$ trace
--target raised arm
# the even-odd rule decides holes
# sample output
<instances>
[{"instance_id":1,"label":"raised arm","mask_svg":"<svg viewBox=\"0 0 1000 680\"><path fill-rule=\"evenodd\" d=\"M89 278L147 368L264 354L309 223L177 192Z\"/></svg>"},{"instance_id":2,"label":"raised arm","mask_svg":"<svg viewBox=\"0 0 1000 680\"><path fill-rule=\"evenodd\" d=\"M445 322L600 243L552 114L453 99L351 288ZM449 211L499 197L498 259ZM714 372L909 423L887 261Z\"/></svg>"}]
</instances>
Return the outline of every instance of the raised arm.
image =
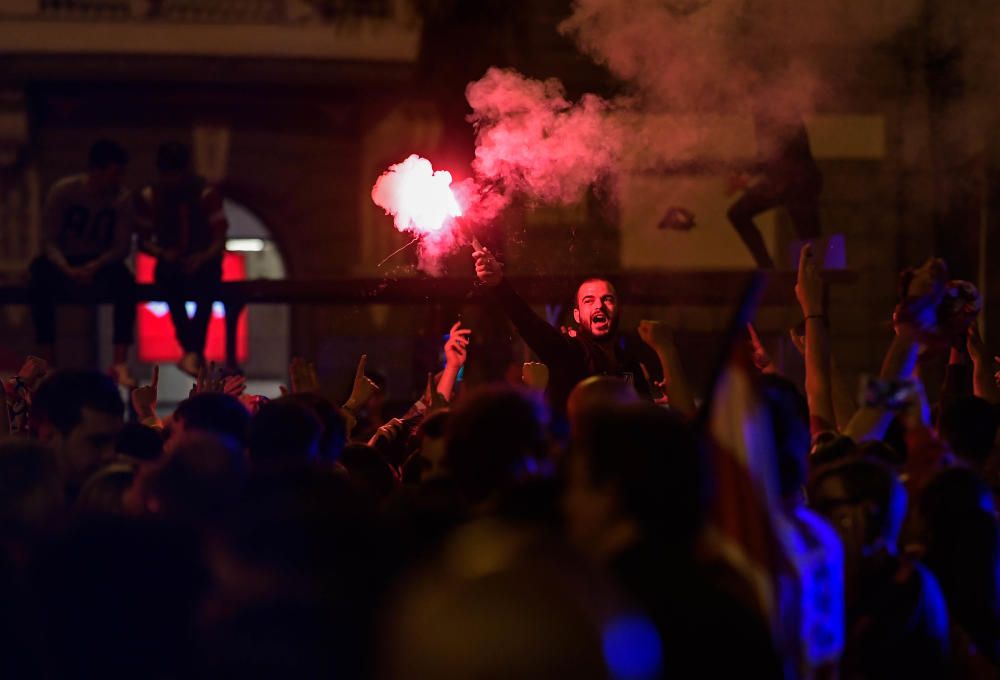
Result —
<instances>
[{"instance_id":1,"label":"raised arm","mask_svg":"<svg viewBox=\"0 0 1000 680\"><path fill-rule=\"evenodd\" d=\"M975 396L982 398L995 405L1000 405L1000 392L995 379L994 362L987 350L979 330L978 325L974 323L969 327L967 341L967 348L972 361L972 377L973 389Z\"/></svg>"},{"instance_id":2,"label":"raised arm","mask_svg":"<svg viewBox=\"0 0 1000 680\"><path fill-rule=\"evenodd\" d=\"M571 346L567 338L562 333L536 314L526 302L518 295L504 278L501 264L486 247L474 239L473 244L473 256L479 281L490 290L491 297L506 313L527 345L550 367L563 363Z\"/></svg>"},{"instance_id":3,"label":"raised arm","mask_svg":"<svg viewBox=\"0 0 1000 680\"><path fill-rule=\"evenodd\" d=\"M366 376L365 372L367 360L367 355L362 355L356 369L356 373L351 392L346 402L342 405L341 410L346 419L348 436L356 425L358 412L380 388Z\"/></svg>"},{"instance_id":4,"label":"raised arm","mask_svg":"<svg viewBox=\"0 0 1000 680\"><path fill-rule=\"evenodd\" d=\"M447 403L452 400L454 388L459 373L466 361L469 338L472 331L468 329L462 329L460 320L454 324L450 330L448 339L444 348L446 359L446 364L437 383L436 391Z\"/></svg>"},{"instance_id":5,"label":"raised arm","mask_svg":"<svg viewBox=\"0 0 1000 680\"><path fill-rule=\"evenodd\" d=\"M831 348L830 353L830 372L831 394L837 429L842 432L857 410L857 402L855 396L844 377L843 373L840 369L835 355ZM789 336L792 343L801 356L805 357L805 338L795 327L789 330Z\"/></svg>"},{"instance_id":6,"label":"raised arm","mask_svg":"<svg viewBox=\"0 0 1000 680\"><path fill-rule=\"evenodd\" d=\"M669 405L683 415L691 417L697 412L692 391L685 375L680 357L670 329L660 322L643 320L639 323L638 331L641 339L654 350L659 359L664 377L664 390L667 396Z\"/></svg>"},{"instance_id":7,"label":"raised arm","mask_svg":"<svg viewBox=\"0 0 1000 680\"><path fill-rule=\"evenodd\" d=\"M885 357L879 377L884 380L897 381L912 378L916 369L921 333L935 325L937 308L945 292L937 274L938 265L933 260L917 270L909 286L907 296L900 304L894 317L896 334ZM888 409L862 406L851 420L845 433L856 441L877 440L883 437L895 414Z\"/></svg>"},{"instance_id":8,"label":"raised arm","mask_svg":"<svg viewBox=\"0 0 1000 680\"><path fill-rule=\"evenodd\" d=\"M823 307L823 283L813 256L811 245L807 244L801 250L795 294L800 304L806 325L805 352L806 393L810 416L810 429L813 436L824 430L835 429L836 419L833 405L830 372L829 340L825 311Z\"/></svg>"},{"instance_id":9,"label":"raised arm","mask_svg":"<svg viewBox=\"0 0 1000 680\"><path fill-rule=\"evenodd\" d=\"M111 263L123 260L130 254L132 243L132 236L136 229L135 202L130 193L123 193L115 203L115 209L117 216L114 227L112 242L107 250L86 265L87 269L94 272Z\"/></svg>"}]
</instances>

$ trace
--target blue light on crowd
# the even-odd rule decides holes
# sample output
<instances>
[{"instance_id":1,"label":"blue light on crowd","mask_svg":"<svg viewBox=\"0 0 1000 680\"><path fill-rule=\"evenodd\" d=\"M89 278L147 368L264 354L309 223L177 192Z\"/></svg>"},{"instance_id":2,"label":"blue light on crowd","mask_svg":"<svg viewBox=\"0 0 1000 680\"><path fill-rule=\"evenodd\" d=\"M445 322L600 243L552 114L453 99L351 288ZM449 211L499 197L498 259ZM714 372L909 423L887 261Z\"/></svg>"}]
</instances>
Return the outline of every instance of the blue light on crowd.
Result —
<instances>
[{"instance_id":1,"label":"blue light on crowd","mask_svg":"<svg viewBox=\"0 0 1000 680\"><path fill-rule=\"evenodd\" d=\"M607 625L603 632L603 649L606 662L613 678L617 680L641 680L658 677L662 670L663 652L659 635L655 627L646 619L640 616L630 615L616 618Z\"/></svg>"}]
</instances>

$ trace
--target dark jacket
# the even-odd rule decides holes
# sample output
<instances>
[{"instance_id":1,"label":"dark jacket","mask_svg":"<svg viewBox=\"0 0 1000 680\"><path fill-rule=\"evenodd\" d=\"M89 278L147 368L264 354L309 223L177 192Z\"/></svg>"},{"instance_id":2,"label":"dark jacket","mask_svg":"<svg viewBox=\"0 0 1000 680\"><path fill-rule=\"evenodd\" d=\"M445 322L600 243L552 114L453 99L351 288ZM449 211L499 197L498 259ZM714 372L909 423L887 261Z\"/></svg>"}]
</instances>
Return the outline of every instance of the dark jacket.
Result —
<instances>
[{"instance_id":1,"label":"dark jacket","mask_svg":"<svg viewBox=\"0 0 1000 680\"><path fill-rule=\"evenodd\" d=\"M546 394L553 409L559 413L564 413L569 394L575 385L585 378L595 375L619 376L632 383L641 396L651 399L651 391L643 371L643 365L654 380L663 374L655 354L636 336L618 333L607 341L598 341L583 333L571 338L541 319L514 290L507 281L503 281L489 292L494 302L504 310L527 345L549 369L550 377Z\"/></svg>"}]
</instances>

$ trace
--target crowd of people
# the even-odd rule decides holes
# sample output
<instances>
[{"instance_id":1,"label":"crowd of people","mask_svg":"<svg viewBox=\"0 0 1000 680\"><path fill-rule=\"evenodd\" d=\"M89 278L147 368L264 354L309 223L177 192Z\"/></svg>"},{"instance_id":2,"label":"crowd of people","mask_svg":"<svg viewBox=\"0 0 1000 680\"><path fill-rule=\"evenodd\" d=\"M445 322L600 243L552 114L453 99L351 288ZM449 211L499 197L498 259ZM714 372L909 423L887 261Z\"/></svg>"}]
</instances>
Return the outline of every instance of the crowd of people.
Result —
<instances>
[{"instance_id":1,"label":"crowd of people","mask_svg":"<svg viewBox=\"0 0 1000 680\"><path fill-rule=\"evenodd\" d=\"M197 382L172 414L158 409L158 368L141 387L126 378L121 354L113 371L57 369L44 357L31 357L3 384L6 407L0 411L0 668L10 678L120 677L577 678L996 678L1000 667L1000 542L995 501L1000 493L1000 377L975 324L982 301L971 284L951 280L939 259L904 273L889 350L861 400L848 388L829 347L830 320L819 267L808 244L801 252L796 289L804 323L791 334L805 361L804 387L779 374L750 325L752 305L741 306L711 387L703 396L692 389L669 327L645 320L634 334L621 329L621 302L611 281L588 278L576 290L573 330L550 326L521 299L489 249L478 245L473 256L481 296L512 323L539 361L525 364L521 384L467 386L460 380L475 330L454 324L444 345L445 365L406 412L380 419L382 391L361 357L349 395L330 394L310 362L295 358L282 395L251 395L240 373L209 370L200 360L203 326L197 316L178 331ZM86 215L137 210L164 285L199 285L210 296L225 230L212 191L191 173L185 148L167 145L159 155L163 183L125 204L120 192L121 148L96 145L88 175L56 187L46 213L51 247L33 268L40 343L51 344L51 313L42 293L72 281L125 286L114 227L121 217L63 217L98 196ZM922 377L935 360L946 364L944 385L928 390ZM119 304L114 342L128 346L131 320Z\"/></svg>"}]
</instances>

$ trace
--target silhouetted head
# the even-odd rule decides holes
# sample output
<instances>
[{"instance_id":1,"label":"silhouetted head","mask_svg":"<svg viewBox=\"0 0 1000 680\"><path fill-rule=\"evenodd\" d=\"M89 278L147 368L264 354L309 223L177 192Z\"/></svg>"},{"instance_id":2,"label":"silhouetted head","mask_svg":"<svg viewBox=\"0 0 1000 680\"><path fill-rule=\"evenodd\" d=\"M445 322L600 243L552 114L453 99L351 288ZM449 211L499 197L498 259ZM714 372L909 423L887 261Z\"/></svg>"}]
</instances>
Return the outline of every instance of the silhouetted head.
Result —
<instances>
[{"instance_id":1,"label":"silhouetted head","mask_svg":"<svg viewBox=\"0 0 1000 680\"><path fill-rule=\"evenodd\" d=\"M91 146L88 156L88 180L93 188L100 192L117 192L120 188L129 158L128 154L117 142L107 139L99 139Z\"/></svg>"},{"instance_id":2,"label":"silhouetted head","mask_svg":"<svg viewBox=\"0 0 1000 680\"><path fill-rule=\"evenodd\" d=\"M104 463L114 459L116 438L123 426L124 405L116 385L107 375L97 371L62 370L49 375L41 384L33 397L31 413L31 427L40 441L48 445L54 452L64 481L72 488L77 488Z\"/></svg>"}]
</instances>

